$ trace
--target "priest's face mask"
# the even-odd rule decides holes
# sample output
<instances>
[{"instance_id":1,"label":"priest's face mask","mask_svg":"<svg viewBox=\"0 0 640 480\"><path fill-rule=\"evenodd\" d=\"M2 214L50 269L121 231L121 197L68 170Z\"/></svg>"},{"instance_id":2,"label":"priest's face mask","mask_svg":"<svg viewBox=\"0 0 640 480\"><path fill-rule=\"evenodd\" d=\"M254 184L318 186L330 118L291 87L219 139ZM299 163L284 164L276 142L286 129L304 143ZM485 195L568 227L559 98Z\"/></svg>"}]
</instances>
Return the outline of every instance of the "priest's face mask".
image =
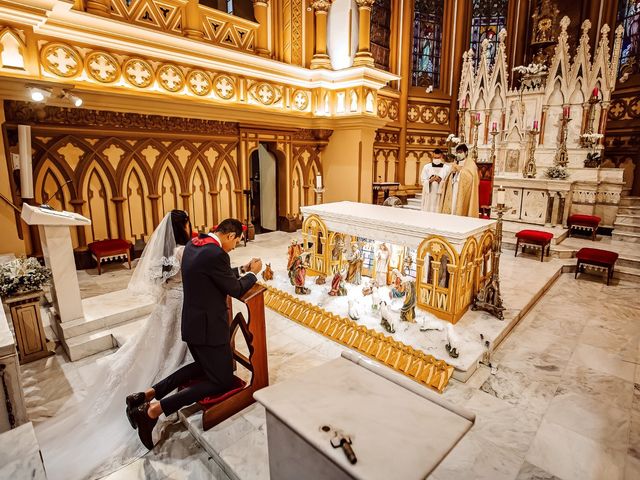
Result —
<instances>
[{"instance_id":1,"label":"priest's face mask","mask_svg":"<svg viewBox=\"0 0 640 480\"><path fill-rule=\"evenodd\" d=\"M434 154L432 162L434 164L439 165L443 163L443 159L441 154Z\"/></svg>"}]
</instances>

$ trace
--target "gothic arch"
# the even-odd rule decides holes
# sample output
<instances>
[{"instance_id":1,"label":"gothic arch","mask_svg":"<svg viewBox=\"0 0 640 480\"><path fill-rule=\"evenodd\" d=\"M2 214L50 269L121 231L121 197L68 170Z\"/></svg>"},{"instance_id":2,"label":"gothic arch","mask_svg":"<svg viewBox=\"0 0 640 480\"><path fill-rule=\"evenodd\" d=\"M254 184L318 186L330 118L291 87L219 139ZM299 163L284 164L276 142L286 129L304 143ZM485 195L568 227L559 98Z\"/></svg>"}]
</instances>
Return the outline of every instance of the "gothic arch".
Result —
<instances>
[{"instance_id":1,"label":"gothic arch","mask_svg":"<svg viewBox=\"0 0 640 480\"><path fill-rule=\"evenodd\" d=\"M134 241L140 239L146 240L146 237L150 234L153 229L152 220L152 207L149 197L149 188L150 184L149 179L145 174L143 169L136 160L132 160L129 164L122 177L121 184L122 195L126 200L123 204L124 227L125 231L125 238Z\"/></svg>"},{"instance_id":2,"label":"gothic arch","mask_svg":"<svg viewBox=\"0 0 640 480\"><path fill-rule=\"evenodd\" d=\"M158 207L159 211L158 219L173 209L181 209L182 205L180 199L181 185L178 174L175 167L169 159L165 158L164 163L160 166L156 182L159 199Z\"/></svg>"},{"instance_id":3,"label":"gothic arch","mask_svg":"<svg viewBox=\"0 0 640 480\"><path fill-rule=\"evenodd\" d=\"M190 193L190 200L189 204L191 221L194 228L209 228L213 226L211 208L209 208L210 200L211 185L208 173L208 171L201 161L196 161L192 166L189 177L187 193Z\"/></svg>"},{"instance_id":4,"label":"gothic arch","mask_svg":"<svg viewBox=\"0 0 640 480\"><path fill-rule=\"evenodd\" d=\"M83 214L92 220L92 225L84 227L87 242L113 238L117 238L121 236L121 232L118 232L116 218L115 207L110 200L114 195L114 190L111 180L98 161L94 160L84 172L83 183L81 184L81 194L85 202L83 206Z\"/></svg>"}]
</instances>

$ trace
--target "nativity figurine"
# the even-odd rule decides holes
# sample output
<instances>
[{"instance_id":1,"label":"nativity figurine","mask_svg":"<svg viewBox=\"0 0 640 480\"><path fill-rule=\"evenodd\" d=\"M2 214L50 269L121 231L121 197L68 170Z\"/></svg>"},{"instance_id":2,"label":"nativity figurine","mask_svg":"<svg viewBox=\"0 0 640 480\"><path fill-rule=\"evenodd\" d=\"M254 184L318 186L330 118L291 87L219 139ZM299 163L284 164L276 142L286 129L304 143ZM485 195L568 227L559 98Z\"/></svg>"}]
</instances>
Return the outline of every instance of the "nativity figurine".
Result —
<instances>
[{"instance_id":1,"label":"nativity figurine","mask_svg":"<svg viewBox=\"0 0 640 480\"><path fill-rule=\"evenodd\" d=\"M331 296L347 296L347 291L345 283L345 279L346 273L338 271L334 276L331 282L331 289L328 294Z\"/></svg>"},{"instance_id":2,"label":"nativity figurine","mask_svg":"<svg viewBox=\"0 0 640 480\"><path fill-rule=\"evenodd\" d=\"M268 264L267 262L265 270L261 273L262 277L265 281L273 280L273 275L274 273L269 262Z\"/></svg>"},{"instance_id":3,"label":"nativity figurine","mask_svg":"<svg viewBox=\"0 0 640 480\"><path fill-rule=\"evenodd\" d=\"M326 276L322 274L321 274L316 278L315 283L315 284L320 285L324 285L326 282Z\"/></svg>"},{"instance_id":4,"label":"nativity figurine","mask_svg":"<svg viewBox=\"0 0 640 480\"><path fill-rule=\"evenodd\" d=\"M302 254L303 251L302 244L298 243L295 239L292 239L287 251L288 255L287 266L287 270L290 271L292 265L297 257Z\"/></svg>"},{"instance_id":5,"label":"nativity figurine","mask_svg":"<svg viewBox=\"0 0 640 480\"><path fill-rule=\"evenodd\" d=\"M362 280L362 276L361 274L362 270L363 260L361 252L359 248L353 246L351 254L347 260L348 268L346 277L346 281L354 285L360 285Z\"/></svg>"},{"instance_id":6,"label":"nativity figurine","mask_svg":"<svg viewBox=\"0 0 640 480\"><path fill-rule=\"evenodd\" d=\"M416 290L416 286L415 281L408 279L403 282L404 297L404 301L400 311L400 317L402 321L406 321L408 322L415 323Z\"/></svg>"},{"instance_id":7,"label":"nativity figurine","mask_svg":"<svg viewBox=\"0 0 640 480\"><path fill-rule=\"evenodd\" d=\"M295 294L310 294L310 289L305 286L306 274L306 270L308 266L308 259L311 253L307 252L304 252L295 257L289 269L288 274L291 283L295 288Z\"/></svg>"},{"instance_id":8,"label":"nativity figurine","mask_svg":"<svg viewBox=\"0 0 640 480\"><path fill-rule=\"evenodd\" d=\"M390 251L386 244L382 243L379 247L376 255L375 270L375 279L379 287L380 286L387 286L387 276L390 259Z\"/></svg>"}]
</instances>

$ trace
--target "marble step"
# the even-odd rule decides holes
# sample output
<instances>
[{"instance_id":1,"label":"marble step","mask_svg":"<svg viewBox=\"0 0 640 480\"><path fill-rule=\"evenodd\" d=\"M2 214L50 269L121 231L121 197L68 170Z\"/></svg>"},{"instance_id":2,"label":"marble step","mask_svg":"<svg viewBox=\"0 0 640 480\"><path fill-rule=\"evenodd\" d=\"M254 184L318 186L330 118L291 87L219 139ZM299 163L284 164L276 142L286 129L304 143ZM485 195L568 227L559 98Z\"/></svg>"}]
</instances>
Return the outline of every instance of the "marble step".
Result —
<instances>
[{"instance_id":1,"label":"marble step","mask_svg":"<svg viewBox=\"0 0 640 480\"><path fill-rule=\"evenodd\" d=\"M619 206L640 206L640 196L623 196L625 197L621 197Z\"/></svg>"},{"instance_id":2,"label":"marble step","mask_svg":"<svg viewBox=\"0 0 640 480\"><path fill-rule=\"evenodd\" d=\"M618 213L614 222L614 226L621 225L636 225L640 226L640 208L637 214L622 214Z\"/></svg>"},{"instance_id":3,"label":"marble step","mask_svg":"<svg viewBox=\"0 0 640 480\"><path fill-rule=\"evenodd\" d=\"M613 231L612 236L613 240L634 243L640 243L640 234L631 232L620 231L617 229Z\"/></svg>"},{"instance_id":4,"label":"marble step","mask_svg":"<svg viewBox=\"0 0 640 480\"><path fill-rule=\"evenodd\" d=\"M618 209L618 216L623 215L629 215L636 216L640 215L640 206L624 206L620 205Z\"/></svg>"},{"instance_id":5,"label":"marble step","mask_svg":"<svg viewBox=\"0 0 640 480\"><path fill-rule=\"evenodd\" d=\"M614 232L625 232L636 233L640 234L640 224L631 224L619 223L617 220L614 224Z\"/></svg>"},{"instance_id":6,"label":"marble step","mask_svg":"<svg viewBox=\"0 0 640 480\"><path fill-rule=\"evenodd\" d=\"M61 323L60 328L63 338L70 338L95 331L100 329L107 328L147 315L152 311L154 304L150 297L135 296L125 289L99 295L82 300L84 318L67 322Z\"/></svg>"}]
</instances>

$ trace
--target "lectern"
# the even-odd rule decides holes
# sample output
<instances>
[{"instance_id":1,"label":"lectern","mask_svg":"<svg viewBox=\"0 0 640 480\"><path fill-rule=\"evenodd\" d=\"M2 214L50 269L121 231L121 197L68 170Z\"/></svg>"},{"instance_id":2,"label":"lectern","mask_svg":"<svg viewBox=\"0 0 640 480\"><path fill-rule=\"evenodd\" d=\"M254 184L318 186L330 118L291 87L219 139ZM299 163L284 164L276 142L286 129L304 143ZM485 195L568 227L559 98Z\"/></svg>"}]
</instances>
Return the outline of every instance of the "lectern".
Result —
<instances>
[{"instance_id":1,"label":"lectern","mask_svg":"<svg viewBox=\"0 0 640 480\"><path fill-rule=\"evenodd\" d=\"M60 211L23 204L21 217L27 224L38 226L45 263L52 270L52 293L57 312L61 323L82 318L84 317L70 234L70 227L90 225L91 221L86 217L72 212Z\"/></svg>"}]
</instances>

